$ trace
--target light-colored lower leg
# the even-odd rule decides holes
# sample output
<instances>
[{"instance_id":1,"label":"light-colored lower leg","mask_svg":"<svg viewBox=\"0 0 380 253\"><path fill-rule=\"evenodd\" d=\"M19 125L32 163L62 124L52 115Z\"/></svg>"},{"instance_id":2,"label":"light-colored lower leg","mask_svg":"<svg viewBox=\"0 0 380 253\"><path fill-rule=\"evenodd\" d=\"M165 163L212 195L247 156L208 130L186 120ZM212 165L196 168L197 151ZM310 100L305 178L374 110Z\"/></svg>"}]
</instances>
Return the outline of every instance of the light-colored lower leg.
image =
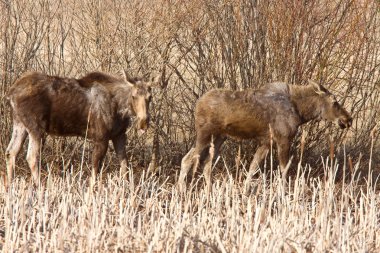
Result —
<instances>
[{"instance_id":1,"label":"light-colored lower leg","mask_svg":"<svg viewBox=\"0 0 380 253\"><path fill-rule=\"evenodd\" d=\"M277 142L277 147L278 157L280 165L281 172L283 180L286 181L288 169L289 169L291 162L292 159L289 159L289 153L290 145L288 140L284 140Z\"/></svg>"},{"instance_id":2,"label":"light-colored lower leg","mask_svg":"<svg viewBox=\"0 0 380 253\"><path fill-rule=\"evenodd\" d=\"M189 171L193 164L194 160L194 154L195 148L192 148L183 158L181 162L181 169L178 181L178 185L182 190L184 186L185 188L185 179Z\"/></svg>"},{"instance_id":3,"label":"light-colored lower leg","mask_svg":"<svg viewBox=\"0 0 380 253\"><path fill-rule=\"evenodd\" d=\"M260 164L267 154L268 154L269 148L267 145L263 145L258 148L250 165L249 171L245 182L245 191L247 192L249 189L249 187L248 187L251 181L252 177L256 172L257 169L259 168Z\"/></svg>"},{"instance_id":4,"label":"light-colored lower leg","mask_svg":"<svg viewBox=\"0 0 380 253\"><path fill-rule=\"evenodd\" d=\"M267 146L260 146L257 150L250 164L249 171L249 175L251 175L259 168L260 164L265 157L268 153L269 149Z\"/></svg>"},{"instance_id":5,"label":"light-colored lower leg","mask_svg":"<svg viewBox=\"0 0 380 253\"><path fill-rule=\"evenodd\" d=\"M204 176L207 189L208 192L212 191L211 190L211 186L212 186L211 182L212 164L213 156L210 151L210 155L205 162L204 167L203 174Z\"/></svg>"},{"instance_id":6,"label":"light-colored lower leg","mask_svg":"<svg viewBox=\"0 0 380 253\"><path fill-rule=\"evenodd\" d=\"M213 143L212 141L210 147L209 151L209 155L206 160L204 166L203 174L205 179L206 185L208 192L210 192L212 187L211 179L212 167L212 163L213 159L219 155L219 151L221 146L224 142L227 139L224 137L217 137Z\"/></svg>"},{"instance_id":7,"label":"light-colored lower leg","mask_svg":"<svg viewBox=\"0 0 380 253\"><path fill-rule=\"evenodd\" d=\"M27 157L26 157L30 170L31 168L31 173L35 184L39 184L39 156L41 144L41 138L37 137L33 135L29 134L29 141L28 146Z\"/></svg>"},{"instance_id":8,"label":"light-colored lower leg","mask_svg":"<svg viewBox=\"0 0 380 253\"><path fill-rule=\"evenodd\" d=\"M24 143L27 133L23 124L19 122L14 122L13 127L12 136L9 144L6 150L6 159L7 175L5 179L5 183L6 185L11 183L13 176L14 169L15 165L15 161L18 154L21 149L23 143Z\"/></svg>"},{"instance_id":9,"label":"light-colored lower leg","mask_svg":"<svg viewBox=\"0 0 380 253\"><path fill-rule=\"evenodd\" d=\"M120 162L120 176L123 177L126 175L127 171L127 161L128 160L124 159Z\"/></svg>"}]
</instances>

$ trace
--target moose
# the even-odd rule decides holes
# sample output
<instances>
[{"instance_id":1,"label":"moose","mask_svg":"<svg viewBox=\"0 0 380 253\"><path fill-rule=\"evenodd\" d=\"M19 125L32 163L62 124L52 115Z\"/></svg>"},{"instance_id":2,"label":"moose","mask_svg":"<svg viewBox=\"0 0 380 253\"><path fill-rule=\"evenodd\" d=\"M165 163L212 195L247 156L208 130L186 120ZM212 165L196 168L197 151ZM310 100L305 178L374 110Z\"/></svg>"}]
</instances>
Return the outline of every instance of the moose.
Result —
<instances>
[{"instance_id":1,"label":"moose","mask_svg":"<svg viewBox=\"0 0 380 253\"><path fill-rule=\"evenodd\" d=\"M308 85L292 85L282 82L270 83L257 90L233 91L221 89L215 89L205 93L196 103L195 116L196 144L182 159L178 184L181 189L185 188L185 179L190 169L193 168L193 175L199 165L202 169L206 185L210 190L211 184L211 172L212 158L210 152L216 157L223 142L229 137L240 139L255 139L259 145L250 164L247 181L258 167L267 154L270 148L271 138L276 144L280 168L284 177L289 160L289 151L291 142L297 132L299 126L314 119L335 122L343 129L351 126L352 119L349 113L337 102L336 97L321 85L310 80Z\"/></svg>"},{"instance_id":2,"label":"moose","mask_svg":"<svg viewBox=\"0 0 380 253\"><path fill-rule=\"evenodd\" d=\"M99 173L103 159L107 151L109 140L111 140L120 163L120 173L125 175L127 167L126 148L126 130L132 123L131 117L136 116L136 127L139 132L143 132L148 128L149 120L149 106L151 99L151 87L159 82L156 78L148 81L137 77L132 78L127 75L123 78L100 72L92 72L79 79L52 76L37 72L29 72L21 76L10 89L7 96L13 110L13 128L11 140L6 150L7 181L11 183L12 180L16 157L20 150L27 136L29 136L29 140L26 159L35 183L39 181L39 153L47 135L58 136L81 136L93 141L92 166L92 175L95 176Z\"/></svg>"}]
</instances>

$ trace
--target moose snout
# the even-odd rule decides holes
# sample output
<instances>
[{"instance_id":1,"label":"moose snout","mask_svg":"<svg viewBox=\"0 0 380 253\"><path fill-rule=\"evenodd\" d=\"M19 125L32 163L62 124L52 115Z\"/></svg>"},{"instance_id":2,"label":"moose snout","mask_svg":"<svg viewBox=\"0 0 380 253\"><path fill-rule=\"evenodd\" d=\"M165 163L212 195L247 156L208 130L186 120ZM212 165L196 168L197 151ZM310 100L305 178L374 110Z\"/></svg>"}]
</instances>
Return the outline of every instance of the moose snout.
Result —
<instances>
[{"instance_id":1,"label":"moose snout","mask_svg":"<svg viewBox=\"0 0 380 253\"><path fill-rule=\"evenodd\" d=\"M148 116L144 116L144 117L139 118L137 124L137 129L140 133L144 133L147 129L149 126L149 118Z\"/></svg>"},{"instance_id":2,"label":"moose snout","mask_svg":"<svg viewBox=\"0 0 380 253\"><path fill-rule=\"evenodd\" d=\"M353 121L351 117L346 117L348 118L344 117L346 118L341 118L338 120L338 124L341 129L343 129L351 127L352 123L352 121Z\"/></svg>"}]
</instances>

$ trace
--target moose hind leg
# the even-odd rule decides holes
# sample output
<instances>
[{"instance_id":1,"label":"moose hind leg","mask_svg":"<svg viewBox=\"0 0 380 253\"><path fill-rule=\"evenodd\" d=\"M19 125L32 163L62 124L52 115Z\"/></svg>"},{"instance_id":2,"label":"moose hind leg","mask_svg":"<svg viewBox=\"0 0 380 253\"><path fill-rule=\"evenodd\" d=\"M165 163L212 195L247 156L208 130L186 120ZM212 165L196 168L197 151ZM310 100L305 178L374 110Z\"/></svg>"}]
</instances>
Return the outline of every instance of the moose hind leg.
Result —
<instances>
[{"instance_id":1,"label":"moose hind leg","mask_svg":"<svg viewBox=\"0 0 380 253\"><path fill-rule=\"evenodd\" d=\"M7 173L6 180L5 184L10 183L11 183L13 176L16 158L21 149L24 142L26 138L27 134L25 127L22 123L16 120L14 120L13 124L13 128L12 135L11 139L6 150L6 161Z\"/></svg>"},{"instance_id":2,"label":"moose hind leg","mask_svg":"<svg viewBox=\"0 0 380 253\"><path fill-rule=\"evenodd\" d=\"M209 154L206 158L205 162L204 163L204 168L203 173L205 180L206 185L209 192L211 189L211 180L212 164L212 160L219 155L219 152L220 148L226 139L225 137L217 136L210 146L209 153ZM213 149L210 148L213 146Z\"/></svg>"},{"instance_id":3,"label":"moose hind leg","mask_svg":"<svg viewBox=\"0 0 380 253\"><path fill-rule=\"evenodd\" d=\"M185 183L185 179L190 169L193 165L194 161L194 154L195 148L191 148L189 152L182 158L181 165L180 176L179 174L178 185L181 187L183 187Z\"/></svg>"},{"instance_id":4,"label":"moose hind leg","mask_svg":"<svg viewBox=\"0 0 380 253\"><path fill-rule=\"evenodd\" d=\"M41 149L41 145L43 142L43 138L41 134L29 132L29 140L27 154L26 159L30 169L35 184L38 184L39 178L39 165L40 157L39 157Z\"/></svg>"},{"instance_id":5,"label":"moose hind leg","mask_svg":"<svg viewBox=\"0 0 380 253\"><path fill-rule=\"evenodd\" d=\"M260 146L259 146L255 153L253 158L250 164L249 170L249 174L252 174L260 165L260 164L265 157L268 153L269 150L269 146L267 145L262 145Z\"/></svg>"},{"instance_id":6,"label":"moose hind leg","mask_svg":"<svg viewBox=\"0 0 380 253\"><path fill-rule=\"evenodd\" d=\"M192 148L183 158L181 162L181 170L178 182L180 189L184 189L185 183L185 179L191 167L192 168L193 166L193 178L199 164L203 162L206 158L207 160L208 152L205 152L207 147L210 143L211 137L210 135L198 134L195 148Z\"/></svg>"},{"instance_id":7,"label":"moose hind leg","mask_svg":"<svg viewBox=\"0 0 380 253\"><path fill-rule=\"evenodd\" d=\"M269 149L269 146L266 144L264 144L260 146L259 147L256 151L250 165L249 170L245 183L245 193L249 192L251 179L256 170L260 165L260 164L265 157L268 153Z\"/></svg>"}]
</instances>

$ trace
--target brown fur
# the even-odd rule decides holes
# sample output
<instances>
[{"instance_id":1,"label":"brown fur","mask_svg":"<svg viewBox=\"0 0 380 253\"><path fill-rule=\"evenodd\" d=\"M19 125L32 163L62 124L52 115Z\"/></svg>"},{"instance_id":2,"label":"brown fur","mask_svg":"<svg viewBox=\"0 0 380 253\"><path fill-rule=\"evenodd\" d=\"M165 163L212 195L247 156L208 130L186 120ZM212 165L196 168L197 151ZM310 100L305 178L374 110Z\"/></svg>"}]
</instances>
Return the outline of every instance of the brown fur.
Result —
<instances>
[{"instance_id":1,"label":"brown fur","mask_svg":"<svg viewBox=\"0 0 380 253\"><path fill-rule=\"evenodd\" d=\"M250 174L253 172L266 155L270 146L270 137L271 133L278 150L278 157L281 169L284 171L289 159L289 150L291 141L295 135L299 126L313 119L324 119L330 121L336 121L342 128L349 127L352 122L350 115L338 103L333 95L322 86L314 83L304 86L297 86L279 82L270 84L258 90L234 91L218 89L207 92L197 101L195 112L196 144L182 160L179 182L180 186L184 186L184 180L190 168L198 164L197 159L204 168L204 175L207 184L210 188L211 159L209 153L210 142L214 144L214 153L217 154L226 137L241 139L257 139L259 146L250 165Z\"/></svg>"},{"instance_id":2,"label":"brown fur","mask_svg":"<svg viewBox=\"0 0 380 253\"><path fill-rule=\"evenodd\" d=\"M148 126L149 115L148 110L150 98L150 84L139 79L134 79L132 83L120 78L99 72L93 72L79 79L58 77L35 72L25 74L18 79L10 89L8 95L13 111L13 119L14 123L12 137L6 152L8 180L11 180L14 167L15 159L28 133L29 136L29 144L27 160L35 180L38 180L38 156L41 146L46 135L67 136L82 136L94 141L94 149L92 159L94 175L98 172L107 149L109 140L113 141L117 155L121 162L121 171L125 174L126 166L125 147L126 139L125 132L131 121L131 116L136 116L138 129L145 130Z\"/></svg>"}]
</instances>

